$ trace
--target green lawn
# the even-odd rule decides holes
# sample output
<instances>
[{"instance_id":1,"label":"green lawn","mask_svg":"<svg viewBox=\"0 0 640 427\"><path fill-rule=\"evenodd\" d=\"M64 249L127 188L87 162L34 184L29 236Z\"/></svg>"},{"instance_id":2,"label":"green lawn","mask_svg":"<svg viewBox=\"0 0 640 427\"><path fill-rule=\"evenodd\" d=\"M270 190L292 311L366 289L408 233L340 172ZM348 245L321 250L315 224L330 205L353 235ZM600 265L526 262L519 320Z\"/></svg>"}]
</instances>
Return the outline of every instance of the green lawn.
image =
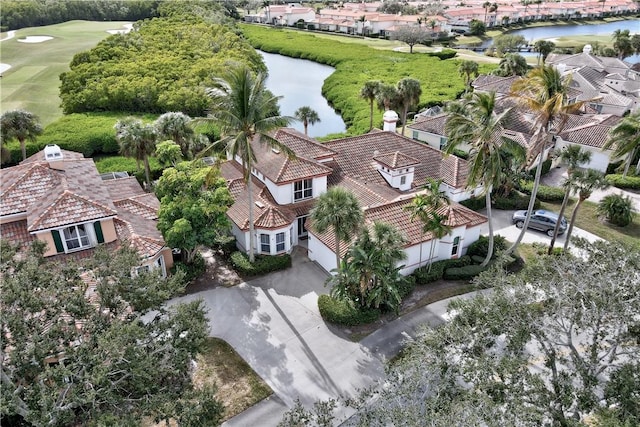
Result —
<instances>
[{"instance_id":1,"label":"green lawn","mask_svg":"<svg viewBox=\"0 0 640 427\"><path fill-rule=\"evenodd\" d=\"M577 217L575 226L598 236L608 241L621 241L633 245L640 245L640 215L637 215L632 223L626 227L618 227L610 224L599 218L596 211L598 204L587 200L581 206ZM554 203L542 202L541 208L550 210L558 213L560 209L560 203ZM575 202L571 201L567 208L565 216L570 219Z\"/></svg>"},{"instance_id":2,"label":"green lawn","mask_svg":"<svg viewBox=\"0 0 640 427\"><path fill-rule=\"evenodd\" d=\"M110 34L106 30L121 29L126 22L106 22L70 21L65 23L50 26L26 28L16 31L14 38L1 42L0 62L11 65L10 69L4 72L0 81L0 112L18 108L25 109L39 115L42 125L47 125L62 116L59 94L59 75L69 69L69 64L75 53L90 49ZM22 43L17 40L28 36L50 36L55 38L41 43ZM6 37L8 33L2 33L2 38Z\"/></svg>"}]
</instances>

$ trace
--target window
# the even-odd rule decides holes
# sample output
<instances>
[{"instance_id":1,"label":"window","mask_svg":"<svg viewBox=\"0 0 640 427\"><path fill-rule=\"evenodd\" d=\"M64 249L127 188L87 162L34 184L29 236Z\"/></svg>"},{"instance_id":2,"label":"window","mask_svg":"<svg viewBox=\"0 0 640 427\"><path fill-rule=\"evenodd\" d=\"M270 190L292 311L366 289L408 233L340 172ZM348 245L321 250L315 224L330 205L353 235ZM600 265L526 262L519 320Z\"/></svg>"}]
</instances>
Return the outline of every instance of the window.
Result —
<instances>
[{"instance_id":1,"label":"window","mask_svg":"<svg viewBox=\"0 0 640 427\"><path fill-rule=\"evenodd\" d=\"M270 248L270 236L267 234L262 234L260 235L261 247L261 252L266 253L270 253L271 249Z\"/></svg>"},{"instance_id":2,"label":"window","mask_svg":"<svg viewBox=\"0 0 640 427\"><path fill-rule=\"evenodd\" d=\"M415 131L415 129L412 133L412 137L414 140L418 140L419 136L418 131Z\"/></svg>"},{"instance_id":3,"label":"window","mask_svg":"<svg viewBox=\"0 0 640 427\"><path fill-rule=\"evenodd\" d=\"M285 250L285 234L286 233L282 232L276 234L276 252L284 252Z\"/></svg>"},{"instance_id":4,"label":"window","mask_svg":"<svg viewBox=\"0 0 640 427\"><path fill-rule=\"evenodd\" d=\"M455 237L453 243L452 252L450 253L454 256L456 256L458 253L460 242L460 237Z\"/></svg>"},{"instance_id":5,"label":"window","mask_svg":"<svg viewBox=\"0 0 640 427\"><path fill-rule=\"evenodd\" d=\"M63 234L65 246L67 252L72 251L83 249L92 246L90 240L85 223L80 225L76 225L63 229Z\"/></svg>"},{"instance_id":6,"label":"window","mask_svg":"<svg viewBox=\"0 0 640 427\"><path fill-rule=\"evenodd\" d=\"M294 201L310 198L312 197L312 179L305 179L307 180L298 181L294 183Z\"/></svg>"},{"instance_id":7,"label":"window","mask_svg":"<svg viewBox=\"0 0 640 427\"><path fill-rule=\"evenodd\" d=\"M142 274L143 273L149 273L151 270L149 265L143 265L145 266L140 266L135 268L136 275Z\"/></svg>"},{"instance_id":8,"label":"window","mask_svg":"<svg viewBox=\"0 0 640 427\"><path fill-rule=\"evenodd\" d=\"M442 149L446 148L447 142L447 138L443 137L440 137L440 150L444 150Z\"/></svg>"},{"instance_id":9,"label":"window","mask_svg":"<svg viewBox=\"0 0 640 427\"><path fill-rule=\"evenodd\" d=\"M400 185L405 185L406 183L406 176L402 176L400 181Z\"/></svg>"}]
</instances>

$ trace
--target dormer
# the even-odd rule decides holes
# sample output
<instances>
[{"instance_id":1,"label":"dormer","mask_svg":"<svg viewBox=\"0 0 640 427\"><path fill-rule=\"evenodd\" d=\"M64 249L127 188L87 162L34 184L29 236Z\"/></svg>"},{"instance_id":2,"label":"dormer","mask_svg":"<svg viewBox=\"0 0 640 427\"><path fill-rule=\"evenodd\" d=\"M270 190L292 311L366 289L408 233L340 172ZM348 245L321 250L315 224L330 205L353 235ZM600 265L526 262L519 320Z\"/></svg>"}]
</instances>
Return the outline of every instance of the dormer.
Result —
<instances>
[{"instance_id":1,"label":"dormer","mask_svg":"<svg viewBox=\"0 0 640 427\"><path fill-rule=\"evenodd\" d=\"M405 191L411 188L414 177L415 166L421 163L416 159L398 151L373 156L374 163L378 170L390 186L401 191Z\"/></svg>"}]
</instances>

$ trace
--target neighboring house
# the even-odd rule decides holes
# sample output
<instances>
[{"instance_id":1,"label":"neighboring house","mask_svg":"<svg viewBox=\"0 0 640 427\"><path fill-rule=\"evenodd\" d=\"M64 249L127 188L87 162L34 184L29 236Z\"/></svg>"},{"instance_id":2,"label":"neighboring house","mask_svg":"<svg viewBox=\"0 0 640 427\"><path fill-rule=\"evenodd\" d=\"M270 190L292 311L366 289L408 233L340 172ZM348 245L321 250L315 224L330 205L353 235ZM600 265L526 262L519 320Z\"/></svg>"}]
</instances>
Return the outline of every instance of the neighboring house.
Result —
<instances>
[{"instance_id":1,"label":"neighboring house","mask_svg":"<svg viewBox=\"0 0 640 427\"><path fill-rule=\"evenodd\" d=\"M479 237L481 224L487 221L485 217L455 202L466 199L478 192L466 190L467 162L454 156L443 157L443 153L424 144L404 137L395 132L395 121L389 119L398 115L385 113L385 130L376 130L364 135L335 140L322 144L293 129L283 128L274 133L273 137L295 152L295 158L290 158L282 152L254 143L257 161L251 175L254 183L254 223L256 235L255 253L275 255L290 252L295 245L307 245L309 257L328 271L336 268L332 233L319 234L306 228L306 220L317 198L331 186L341 186L354 193L363 207L366 222L380 220L396 225L408 240L404 273L408 274L419 266L420 245L423 246L422 264L428 263L431 234L421 235L419 221L411 222L404 208L423 187L428 178L443 178L441 189L454 201L446 208L453 233L437 242L433 260L462 256L466 252L466 248ZM227 213L232 222L232 231L241 250L247 251L249 246L248 194L243 180L241 164L236 157L222 164L221 172L227 181L235 202Z\"/></svg>"},{"instance_id":2,"label":"neighboring house","mask_svg":"<svg viewBox=\"0 0 640 427\"><path fill-rule=\"evenodd\" d=\"M578 100L588 102L590 108L595 112L603 114L612 114L621 116L640 108L640 72L634 70L630 64L617 58L603 57L596 56L591 54L592 49L591 45L586 45L580 54L550 54L545 63L555 66L564 75L570 75L572 79L572 86L581 92Z\"/></svg>"},{"instance_id":3,"label":"neighboring house","mask_svg":"<svg viewBox=\"0 0 640 427\"><path fill-rule=\"evenodd\" d=\"M140 256L142 263L138 269L160 269L163 277L173 264L172 250L166 247L161 235L156 226L159 203L155 195L144 192L134 177L118 178L103 181L92 159L85 159L81 153L63 150L56 145L47 145L44 149L15 166L1 169L0 186L0 232L2 239L20 245L25 245L37 239L47 244L44 256L57 261L90 257L95 247L102 244L115 248L125 243L133 247Z\"/></svg>"}]
</instances>

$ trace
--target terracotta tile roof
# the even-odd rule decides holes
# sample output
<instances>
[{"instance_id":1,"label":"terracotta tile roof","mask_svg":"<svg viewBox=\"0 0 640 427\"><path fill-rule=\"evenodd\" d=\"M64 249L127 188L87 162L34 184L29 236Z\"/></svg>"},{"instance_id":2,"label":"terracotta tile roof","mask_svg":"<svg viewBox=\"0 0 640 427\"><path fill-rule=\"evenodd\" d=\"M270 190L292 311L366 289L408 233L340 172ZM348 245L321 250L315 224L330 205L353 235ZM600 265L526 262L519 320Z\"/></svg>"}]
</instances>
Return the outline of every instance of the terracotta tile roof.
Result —
<instances>
[{"instance_id":1,"label":"terracotta tile roof","mask_svg":"<svg viewBox=\"0 0 640 427\"><path fill-rule=\"evenodd\" d=\"M285 227L291 224L294 218L292 218L290 214L286 214L275 206L269 205L262 208L256 207L257 213L254 223L256 228L267 229L272 229Z\"/></svg>"},{"instance_id":2,"label":"terracotta tile roof","mask_svg":"<svg viewBox=\"0 0 640 427\"><path fill-rule=\"evenodd\" d=\"M60 151L62 155L64 160L81 160L86 159L82 153L61 149ZM24 160L19 163L21 164L27 164L37 162L46 162L43 149L42 150L28 157Z\"/></svg>"},{"instance_id":3,"label":"terracotta tile roof","mask_svg":"<svg viewBox=\"0 0 640 427\"><path fill-rule=\"evenodd\" d=\"M465 186L468 173L468 166L467 162L454 156L448 156L443 161L443 153L421 142L410 139L393 132L375 130L367 134L326 142L327 146L337 152L335 159L342 173L360 181L364 184L373 183L383 186L388 186L386 181L377 170L377 163L373 160L374 156L391 151L399 151L421 162L415 166L414 177L414 185L421 186L430 178L436 179L441 178L449 185L456 188L461 188Z\"/></svg>"},{"instance_id":4,"label":"terracotta tile roof","mask_svg":"<svg viewBox=\"0 0 640 427\"><path fill-rule=\"evenodd\" d=\"M145 194L139 196L135 196L127 199L116 201L115 204L119 212L123 209L140 216L148 220L157 220L158 216L158 212L160 205L158 199L152 194L145 193Z\"/></svg>"},{"instance_id":5,"label":"terracotta tile roof","mask_svg":"<svg viewBox=\"0 0 640 427\"><path fill-rule=\"evenodd\" d=\"M23 165L3 169L0 178L0 216L9 215L27 211L27 207L35 200L42 198L51 193L53 189L61 184L62 176L61 172L51 169L47 165L28 163Z\"/></svg>"},{"instance_id":6,"label":"terracotta tile roof","mask_svg":"<svg viewBox=\"0 0 640 427\"><path fill-rule=\"evenodd\" d=\"M294 152L296 156L314 160L329 159L333 157L336 153L332 150L294 129L290 128L281 128L274 134L274 138L287 146Z\"/></svg>"},{"instance_id":7,"label":"terracotta tile roof","mask_svg":"<svg viewBox=\"0 0 640 427\"><path fill-rule=\"evenodd\" d=\"M160 233L155 226L155 222L146 220L137 215L121 211L116 219L114 219L114 223L119 240L128 244L135 249L138 254L143 258L149 258L154 256L164 249L165 244Z\"/></svg>"},{"instance_id":8,"label":"terracotta tile roof","mask_svg":"<svg viewBox=\"0 0 640 427\"><path fill-rule=\"evenodd\" d=\"M136 178L132 176L132 177L105 180L103 180L103 184L107 189L112 200L116 201L125 199L142 194L146 194L138 182Z\"/></svg>"},{"instance_id":9,"label":"terracotta tile roof","mask_svg":"<svg viewBox=\"0 0 640 427\"><path fill-rule=\"evenodd\" d=\"M410 166L414 166L420 163L418 160L410 156L404 154L398 151L377 155L373 159L385 166L392 169L405 168Z\"/></svg>"},{"instance_id":10,"label":"terracotta tile roof","mask_svg":"<svg viewBox=\"0 0 640 427\"><path fill-rule=\"evenodd\" d=\"M602 148L608 139L609 132L622 118L618 116L597 114L595 115L588 115L573 117L568 121L563 130L559 135L563 140L574 143L598 148Z\"/></svg>"},{"instance_id":11,"label":"terracotta tile roof","mask_svg":"<svg viewBox=\"0 0 640 427\"><path fill-rule=\"evenodd\" d=\"M352 192L357 197L362 207L375 206L380 205L396 199L399 195L399 193L387 186L381 186L356 180L342 174L335 173L329 176L328 183L328 187L336 186L340 186Z\"/></svg>"},{"instance_id":12,"label":"terracotta tile roof","mask_svg":"<svg viewBox=\"0 0 640 427\"><path fill-rule=\"evenodd\" d=\"M415 123L413 123L407 126L408 128L443 136L445 135L445 128L446 120L449 114L444 113L429 117L420 116Z\"/></svg>"},{"instance_id":13,"label":"terracotta tile roof","mask_svg":"<svg viewBox=\"0 0 640 427\"><path fill-rule=\"evenodd\" d=\"M116 210L87 199L66 189L57 199L52 201L48 207L38 212L38 216L32 215L28 215L28 231L34 231L42 230L104 218L116 215Z\"/></svg>"},{"instance_id":14,"label":"terracotta tile roof","mask_svg":"<svg viewBox=\"0 0 640 427\"><path fill-rule=\"evenodd\" d=\"M472 83L474 90L488 92L497 92L495 93L505 95L510 93L512 84L517 80L521 80L521 77L517 76L502 77L490 75L484 75L476 78Z\"/></svg>"},{"instance_id":15,"label":"terracotta tile roof","mask_svg":"<svg viewBox=\"0 0 640 427\"><path fill-rule=\"evenodd\" d=\"M27 227L27 223L26 219L7 223L0 224L0 236L3 240L11 242L20 246L25 246L32 242L36 238L28 232Z\"/></svg>"},{"instance_id":16,"label":"terracotta tile roof","mask_svg":"<svg viewBox=\"0 0 640 427\"><path fill-rule=\"evenodd\" d=\"M332 172L328 167L302 157L291 158L279 150L270 148L267 144L262 144L258 142L254 141L252 145L255 155L258 160L253 166L273 182L279 184L319 176L328 175Z\"/></svg>"}]
</instances>

